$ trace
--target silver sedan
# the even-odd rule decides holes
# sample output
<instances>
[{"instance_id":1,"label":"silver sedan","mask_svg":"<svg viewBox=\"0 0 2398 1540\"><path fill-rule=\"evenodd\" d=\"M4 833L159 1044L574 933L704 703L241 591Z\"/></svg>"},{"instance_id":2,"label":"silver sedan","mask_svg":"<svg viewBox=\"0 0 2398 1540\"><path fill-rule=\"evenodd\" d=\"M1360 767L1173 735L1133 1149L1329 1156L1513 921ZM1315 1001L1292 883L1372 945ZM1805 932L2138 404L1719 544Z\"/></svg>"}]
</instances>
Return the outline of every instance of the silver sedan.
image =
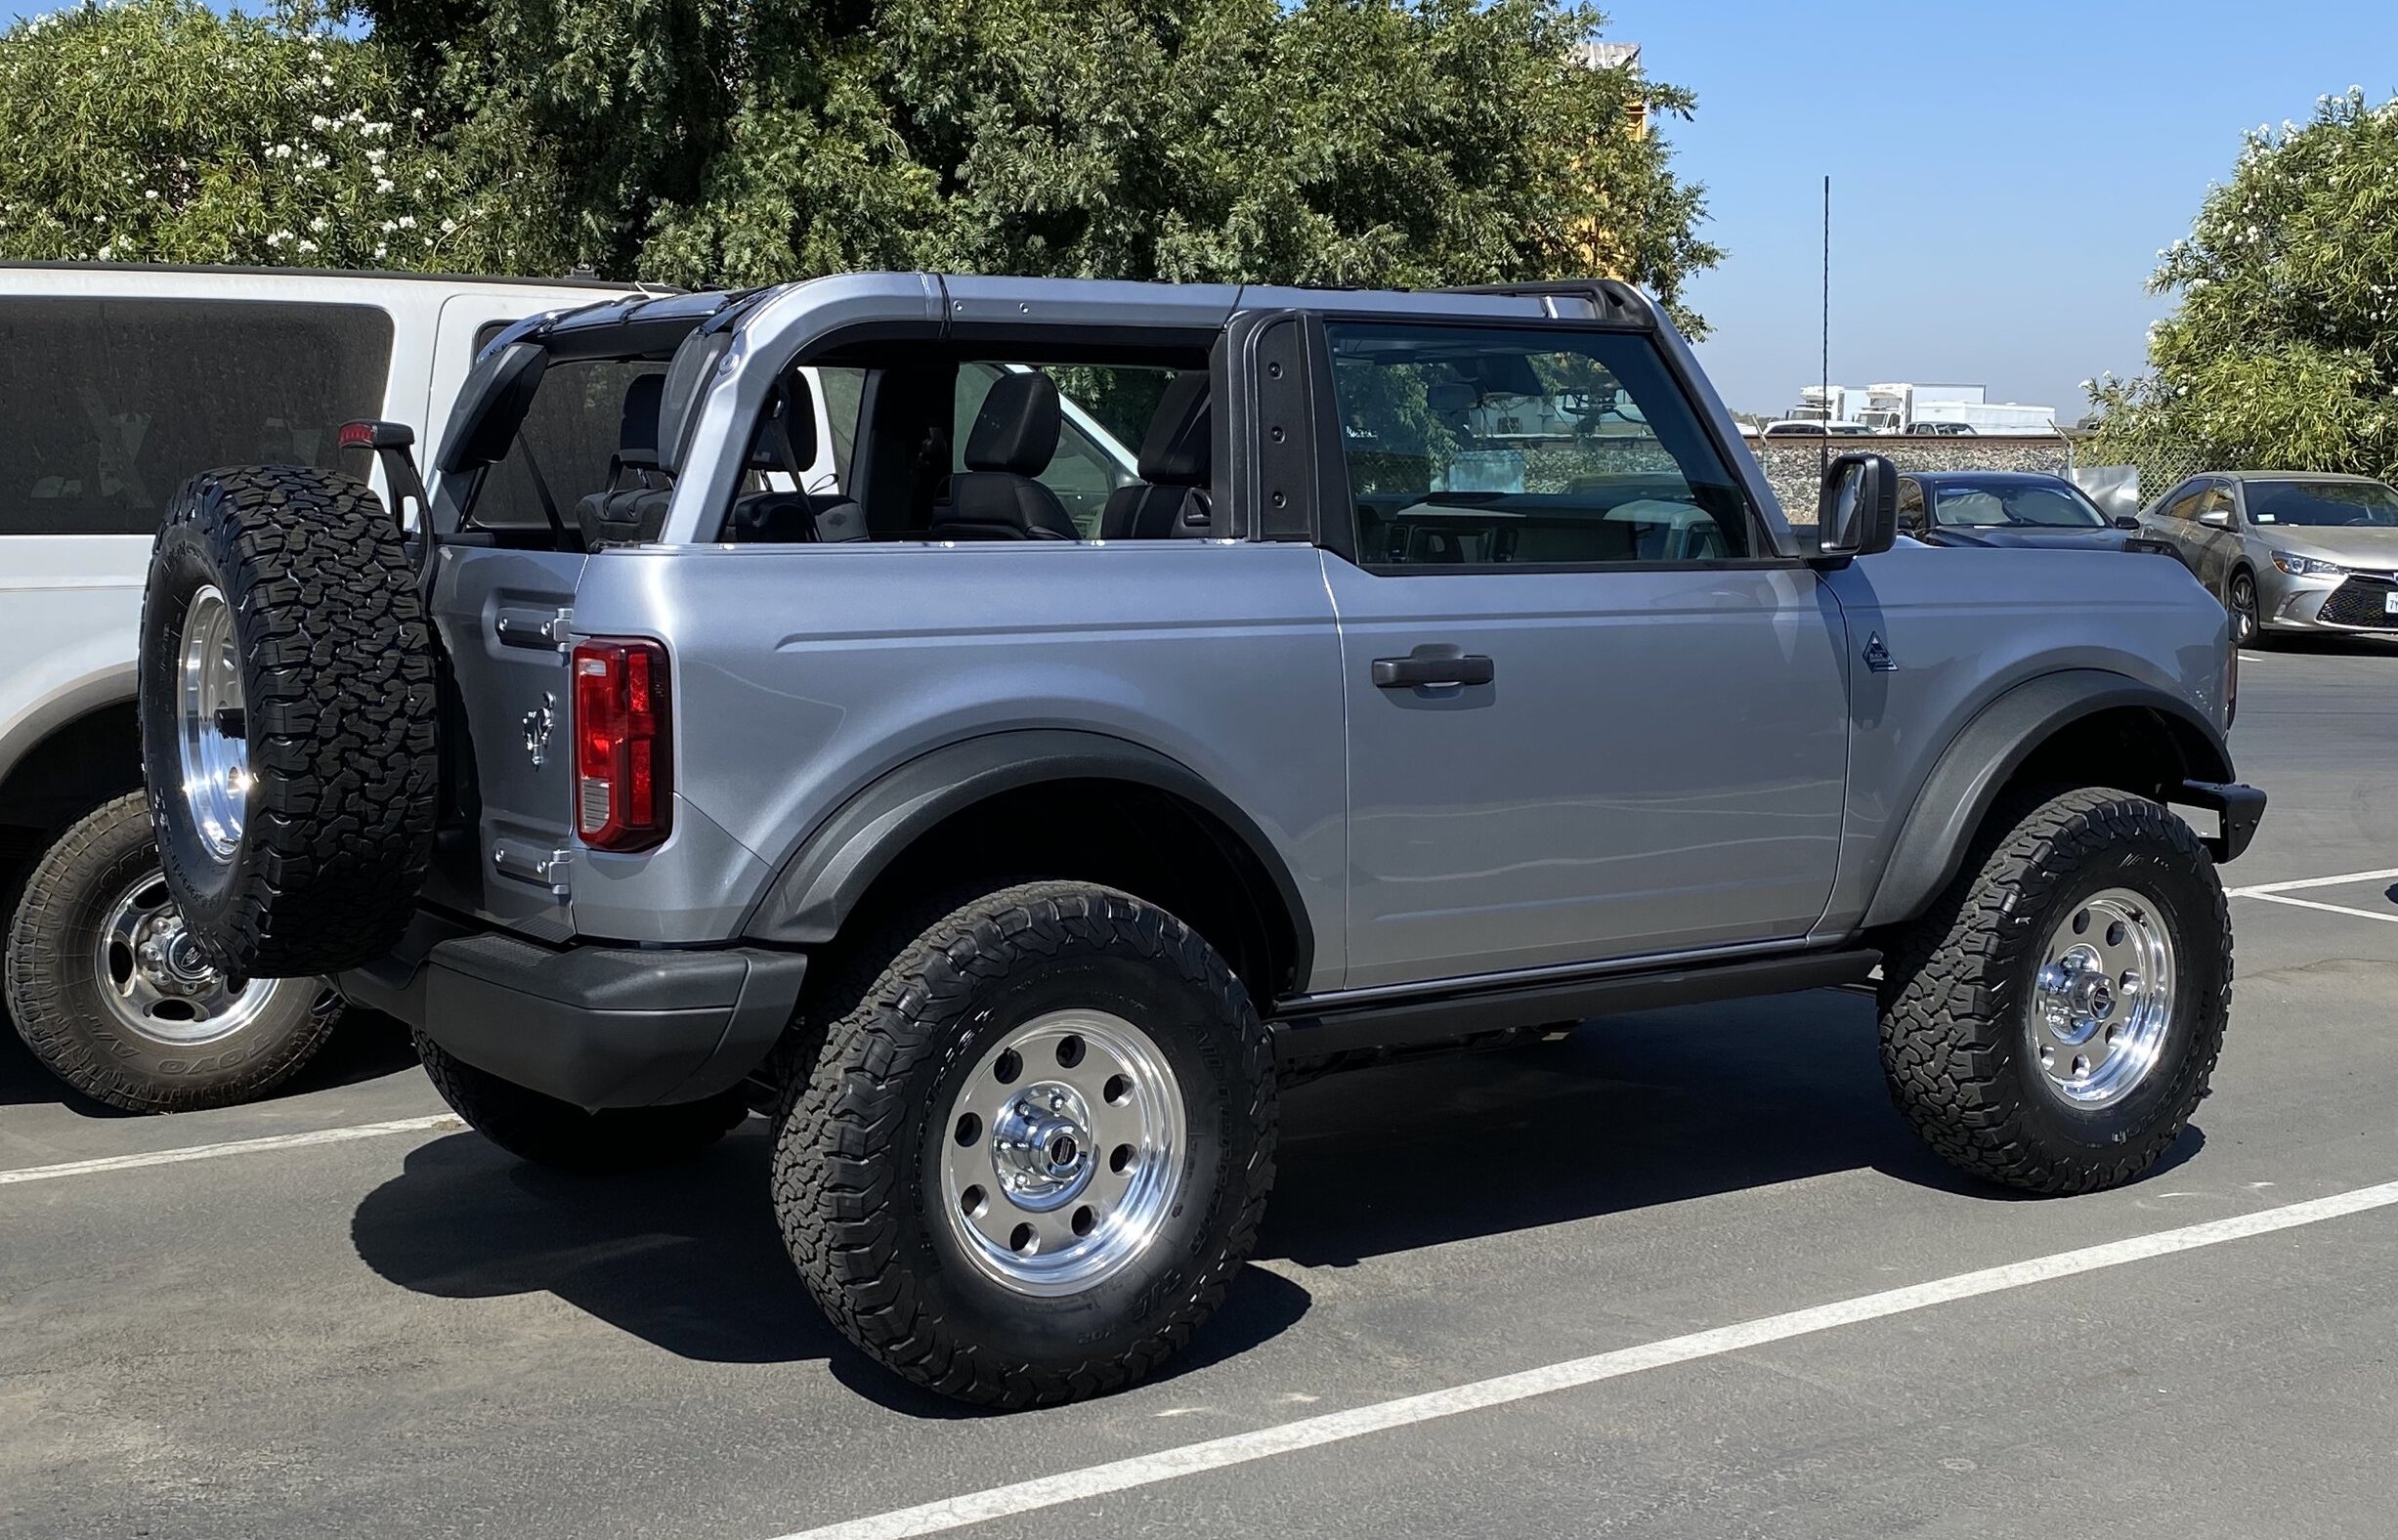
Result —
<instances>
[{"instance_id":1,"label":"silver sedan","mask_svg":"<svg viewBox=\"0 0 2398 1540\"><path fill-rule=\"evenodd\" d=\"M2398 631L2398 490L2371 478L2324 473L2245 471L2204 474L2180 484L2139 516L2144 529L2172 547L2233 615L2237 641L2246 646L2266 633L2288 631Z\"/></svg>"}]
</instances>

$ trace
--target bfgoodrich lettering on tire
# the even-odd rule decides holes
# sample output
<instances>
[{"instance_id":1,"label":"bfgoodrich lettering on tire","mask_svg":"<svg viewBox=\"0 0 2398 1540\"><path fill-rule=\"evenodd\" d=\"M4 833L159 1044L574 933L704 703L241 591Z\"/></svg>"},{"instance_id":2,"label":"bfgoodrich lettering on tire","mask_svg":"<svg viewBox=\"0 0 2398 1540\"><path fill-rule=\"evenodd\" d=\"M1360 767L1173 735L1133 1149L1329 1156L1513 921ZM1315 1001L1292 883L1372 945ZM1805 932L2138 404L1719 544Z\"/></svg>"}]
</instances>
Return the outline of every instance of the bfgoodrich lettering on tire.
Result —
<instances>
[{"instance_id":1,"label":"bfgoodrich lettering on tire","mask_svg":"<svg viewBox=\"0 0 2398 1540\"><path fill-rule=\"evenodd\" d=\"M791 1253L819 1304L853 1342L895 1371L942 1393L990 1406L1018 1407L1078 1399L1134 1384L1171 1356L1214 1310L1249 1252L1271 1184L1275 1117L1272 1048L1245 991L1213 950L1172 916L1125 893L1054 881L996 891L867 953L820 1008L830 1020L822 1056L779 1127L774 1200Z\"/></svg>"},{"instance_id":2,"label":"bfgoodrich lettering on tire","mask_svg":"<svg viewBox=\"0 0 2398 1540\"><path fill-rule=\"evenodd\" d=\"M415 578L393 523L365 487L330 471L307 467L252 467L204 473L179 489L153 548L141 625L140 706L146 775L166 880L193 940L210 962L237 975L271 977L331 973L387 951L410 916L429 857L437 790L434 660Z\"/></svg>"},{"instance_id":3,"label":"bfgoodrich lettering on tire","mask_svg":"<svg viewBox=\"0 0 2398 1540\"><path fill-rule=\"evenodd\" d=\"M2038 1193L2080 1192L2118 1185L2145 1174L2182 1133L2215 1066L2227 1022L2232 967L2228 908L2211 861L2193 832L2160 803L2122 791L2079 789L2022 809L1888 958L1880 996L1883 1061L1896 1103L1935 1151L1967 1173Z\"/></svg>"},{"instance_id":4,"label":"bfgoodrich lettering on tire","mask_svg":"<svg viewBox=\"0 0 2398 1540\"><path fill-rule=\"evenodd\" d=\"M193 950L158 869L148 811L138 792L109 802L68 830L32 871L7 932L6 1001L17 1031L43 1065L87 1096L129 1111L169 1112L227 1105L260 1096L301 1069L326 1041L341 1011L338 998L318 979L234 979L206 966Z\"/></svg>"}]
</instances>

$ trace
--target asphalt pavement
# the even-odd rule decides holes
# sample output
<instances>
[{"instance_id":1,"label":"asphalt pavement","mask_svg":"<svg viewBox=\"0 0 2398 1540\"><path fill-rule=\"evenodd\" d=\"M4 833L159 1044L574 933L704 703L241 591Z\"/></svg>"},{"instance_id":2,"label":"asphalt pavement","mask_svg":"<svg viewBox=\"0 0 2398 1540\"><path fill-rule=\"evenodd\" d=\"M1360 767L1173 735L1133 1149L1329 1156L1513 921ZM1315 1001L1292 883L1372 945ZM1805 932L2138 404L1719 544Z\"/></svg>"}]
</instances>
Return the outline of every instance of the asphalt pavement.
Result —
<instances>
[{"instance_id":1,"label":"asphalt pavement","mask_svg":"<svg viewBox=\"0 0 2398 1540\"><path fill-rule=\"evenodd\" d=\"M637 1178L576 1178L519 1164L452 1124L389 1024L356 1020L299 1087L261 1106L170 1118L116 1117L73 1100L0 1040L0 1536L668 1536L770 1540L835 1524L847 1536L1427 1535L2390 1536L2398 1427L2398 647L2334 645L2249 655L2234 746L2242 772L2275 799L2254 851L2228 870L2238 940L2234 1024L2213 1094L2162 1170L2119 1193L2031 1201L1969 1184L1922 1151L1886 1102L1866 1000L1829 992L1595 1021L1560 1044L1338 1076L1286 1095L1280 1181L1258 1256L1198 1346L1160 1379L1108 1400L1026 1415L973 1414L910 1390L838 1344L791 1271L767 1209L760 1121L689 1169Z\"/></svg>"}]
</instances>

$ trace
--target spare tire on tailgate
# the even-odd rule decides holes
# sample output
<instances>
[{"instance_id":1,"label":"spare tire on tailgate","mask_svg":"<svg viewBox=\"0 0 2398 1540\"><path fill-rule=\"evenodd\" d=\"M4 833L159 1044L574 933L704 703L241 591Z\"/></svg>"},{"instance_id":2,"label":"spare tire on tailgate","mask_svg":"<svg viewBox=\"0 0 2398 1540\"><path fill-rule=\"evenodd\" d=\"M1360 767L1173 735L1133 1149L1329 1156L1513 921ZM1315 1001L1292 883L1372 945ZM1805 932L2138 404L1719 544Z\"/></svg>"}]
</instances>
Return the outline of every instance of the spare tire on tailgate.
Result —
<instances>
[{"instance_id":1,"label":"spare tire on tailgate","mask_svg":"<svg viewBox=\"0 0 2398 1540\"><path fill-rule=\"evenodd\" d=\"M165 877L192 939L208 962L238 976L275 977L328 973L359 964L392 947L411 915L429 858L437 799L435 661L417 578L395 525L368 488L328 469L273 465L204 472L179 488L153 548L142 617L139 688L144 766Z\"/></svg>"}]
</instances>

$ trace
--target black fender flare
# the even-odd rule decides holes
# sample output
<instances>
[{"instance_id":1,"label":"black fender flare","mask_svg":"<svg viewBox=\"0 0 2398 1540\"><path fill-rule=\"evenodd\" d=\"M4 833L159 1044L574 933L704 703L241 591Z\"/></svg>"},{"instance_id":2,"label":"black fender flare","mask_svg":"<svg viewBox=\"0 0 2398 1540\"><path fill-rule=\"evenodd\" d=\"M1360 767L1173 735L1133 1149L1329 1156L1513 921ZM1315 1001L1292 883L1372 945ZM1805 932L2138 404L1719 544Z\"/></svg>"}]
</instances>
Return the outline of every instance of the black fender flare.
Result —
<instances>
[{"instance_id":1,"label":"black fender flare","mask_svg":"<svg viewBox=\"0 0 2398 1540\"><path fill-rule=\"evenodd\" d=\"M1188 766L1155 749L1105 734L1070 729L1016 729L967 739L928 751L881 775L852 796L812 832L783 866L745 926L745 937L769 944L807 946L829 943L877 877L917 838L952 815L1000 792L1058 780L1112 780L1133 783L1178 795L1207 812L1242 843L1276 890L1292 930L1294 977L1305 980L1312 963L1313 933L1299 887L1276 847L1246 812Z\"/></svg>"},{"instance_id":2,"label":"black fender flare","mask_svg":"<svg viewBox=\"0 0 2398 1540\"><path fill-rule=\"evenodd\" d=\"M2232 763L2220 730L2188 703L2161 689L2109 670L2083 668L2049 673L2019 683L1994 698L1970 719L1944 749L1904 819L1862 924L1868 929L1912 919L1954 877L2000 789L2033 753L2058 731L2084 717L2126 706L2153 710L2173 738L2182 757L2180 779L2219 784L2233 781Z\"/></svg>"}]
</instances>

